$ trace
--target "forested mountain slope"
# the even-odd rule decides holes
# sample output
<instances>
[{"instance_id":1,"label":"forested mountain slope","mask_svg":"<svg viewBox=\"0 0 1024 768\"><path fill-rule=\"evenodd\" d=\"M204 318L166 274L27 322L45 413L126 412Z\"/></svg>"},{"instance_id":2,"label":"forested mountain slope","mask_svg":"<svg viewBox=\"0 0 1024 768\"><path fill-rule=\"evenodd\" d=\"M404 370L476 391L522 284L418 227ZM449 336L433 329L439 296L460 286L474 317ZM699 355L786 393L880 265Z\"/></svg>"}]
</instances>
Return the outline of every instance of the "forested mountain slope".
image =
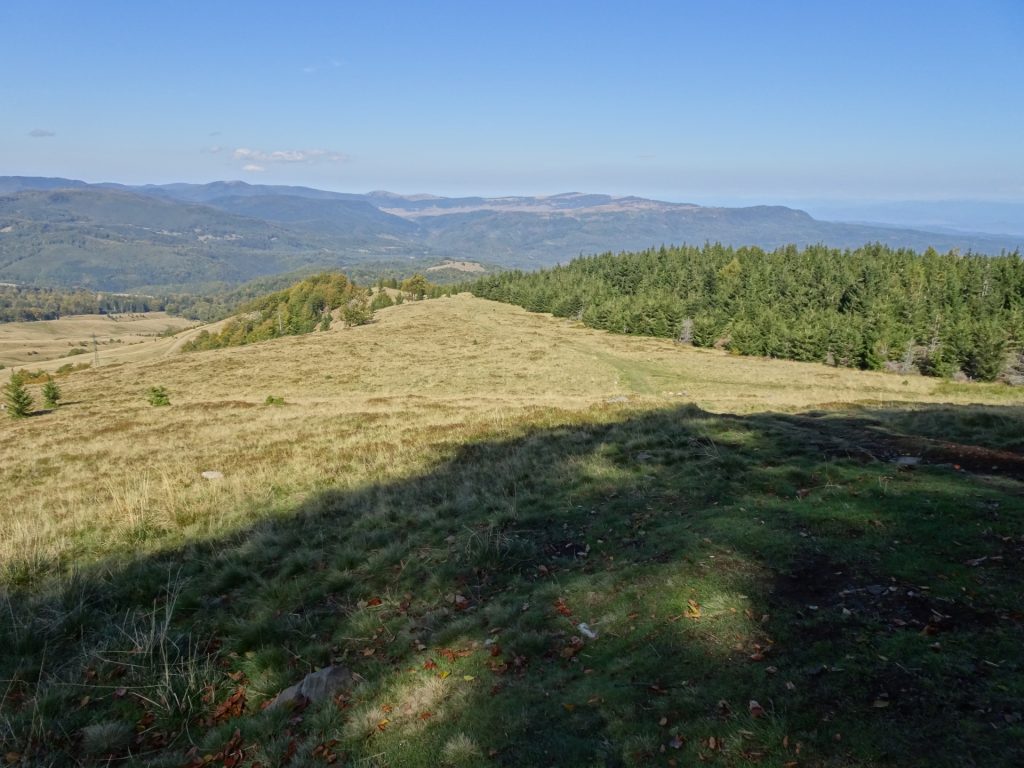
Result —
<instances>
[{"instance_id":1,"label":"forested mountain slope","mask_svg":"<svg viewBox=\"0 0 1024 768\"><path fill-rule=\"evenodd\" d=\"M947 375L960 371L973 378L984 379L1020 375L1020 348L1024 339L1024 261L1016 254L994 258L899 250L876 244L848 251L816 246L800 249L791 246L768 252L755 248L735 249L719 245L653 249L637 253L581 258L566 266L533 273L512 272L486 277L468 286L478 296L514 303L534 311L579 318L589 326L624 333L676 338L700 346L720 346L739 353L833 363L841 366L908 371L915 367L925 373Z\"/></svg>"},{"instance_id":2,"label":"forested mountain slope","mask_svg":"<svg viewBox=\"0 0 1024 768\"><path fill-rule=\"evenodd\" d=\"M489 263L499 267L532 269L566 262L581 254L640 249L666 244L722 244L774 248L790 244L856 248L869 241L908 248L970 251L994 255L1024 246L1022 237L931 232L819 221L804 212L780 206L721 208L608 195L572 193L535 197L457 198L386 193L350 194L300 187L264 186L237 182L128 186L46 178L0 177L0 281L115 291L168 290L203 290L214 284L236 284L262 276L313 268L354 270L367 262L410 265L415 272L447 259Z\"/></svg>"}]
</instances>

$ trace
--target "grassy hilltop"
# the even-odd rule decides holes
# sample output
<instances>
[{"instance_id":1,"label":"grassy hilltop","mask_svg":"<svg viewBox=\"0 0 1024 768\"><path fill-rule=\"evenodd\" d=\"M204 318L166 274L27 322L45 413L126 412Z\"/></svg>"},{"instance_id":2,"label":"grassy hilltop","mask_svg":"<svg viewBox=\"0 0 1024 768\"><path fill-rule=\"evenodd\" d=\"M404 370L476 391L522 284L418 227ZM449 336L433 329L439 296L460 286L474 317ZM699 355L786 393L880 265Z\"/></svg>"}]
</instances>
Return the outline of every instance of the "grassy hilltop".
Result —
<instances>
[{"instance_id":1,"label":"grassy hilltop","mask_svg":"<svg viewBox=\"0 0 1024 768\"><path fill-rule=\"evenodd\" d=\"M766 765L1018 765L1024 758L1024 672L1021 668L1024 519L1024 396L1020 390L737 356L656 339L614 336L564 320L462 295L383 309L374 323L227 349L173 355L175 339L153 339L154 355L100 356L102 365L60 379L66 405L21 421L0 420L0 752L11 765L302 765ZM332 662L359 676L328 700L305 708L261 710L280 691ZM146 390L165 387L171 406L151 407Z\"/></svg>"}]
</instances>

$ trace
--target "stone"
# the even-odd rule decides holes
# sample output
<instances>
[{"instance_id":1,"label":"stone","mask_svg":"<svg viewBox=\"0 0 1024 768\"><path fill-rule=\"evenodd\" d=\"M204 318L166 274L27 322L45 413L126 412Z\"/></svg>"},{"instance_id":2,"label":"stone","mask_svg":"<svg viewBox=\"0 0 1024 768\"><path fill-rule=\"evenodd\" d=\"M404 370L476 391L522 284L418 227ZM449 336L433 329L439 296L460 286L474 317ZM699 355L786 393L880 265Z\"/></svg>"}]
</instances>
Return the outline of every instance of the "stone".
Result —
<instances>
[{"instance_id":1,"label":"stone","mask_svg":"<svg viewBox=\"0 0 1024 768\"><path fill-rule=\"evenodd\" d=\"M356 680L355 676L348 668L338 665L330 665L307 675L302 681L281 691L266 709L272 709L283 706L296 704L304 700L314 703L328 699L338 692L351 686Z\"/></svg>"},{"instance_id":2,"label":"stone","mask_svg":"<svg viewBox=\"0 0 1024 768\"><path fill-rule=\"evenodd\" d=\"M921 463L921 458L914 456L899 456L892 459L893 463L899 466L915 466Z\"/></svg>"},{"instance_id":3,"label":"stone","mask_svg":"<svg viewBox=\"0 0 1024 768\"><path fill-rule=\"evenodd\" d=\"M220 480L224 478L224 474L222 472L213 470L206 470L201 473L202 477L207 480Z\"/></svg>"}]
</instances>

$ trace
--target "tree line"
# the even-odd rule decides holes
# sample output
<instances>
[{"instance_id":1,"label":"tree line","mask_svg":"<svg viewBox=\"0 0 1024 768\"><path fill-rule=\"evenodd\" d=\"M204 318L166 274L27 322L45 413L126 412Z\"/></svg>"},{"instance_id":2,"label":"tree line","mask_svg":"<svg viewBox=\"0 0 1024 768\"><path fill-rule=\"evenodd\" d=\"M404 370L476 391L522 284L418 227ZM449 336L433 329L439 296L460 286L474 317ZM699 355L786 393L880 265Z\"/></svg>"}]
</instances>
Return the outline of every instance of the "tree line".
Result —
<instances>
[{"instance_id":1,"label":"tree line","mask_svg":"<svg viewBox=\"0 0 1024 768\"><path fill-rule=\"evenodd\" d=\"M330 327L333 310L341 308L343 318L348 325L359 325L370 321L372 317L369 292L358 287L341 273L326 273L305 279L287 288L253 300L238 309L239 314L227 322L217 334L205 330L183 347L184 352L242 345L285 336L306 334L318 328L325 330Z\"/></svg>"},{"instance_id":2,"label":"tree line","mask_svg":"<svg viewBox=\"0 0 1024 768\"><path fill-rule=\"evenodd\" d=\"M82 289L65 290L30 286L0 285L0 322L14 322L52 320L68 315L95 314L122 314L165 310L165 300L159 297L105 293Z\"/></svg>"},{"instance_id":3,"label":"tree line","mask_svg":"<svg viewBox=\"0 0 1024 768\"><path fill-rule=\"evenodd\" d=\"M718 347L742 354L775 357L875 370L882 369L991 381L1002 378L1017 384L1024 380L1024 262L1018 252L993 257L928 250L922 254L875 243L850 251L819 245L802 248L787 246L770 252L754 247L733 248L717 244L657 248L635 253L606 254L576 259L567 265L529 273L513 270L457 287L479 296L582 321L585 325L618 333L665 337L703 347Z\"/></svg>"}]
</instances>

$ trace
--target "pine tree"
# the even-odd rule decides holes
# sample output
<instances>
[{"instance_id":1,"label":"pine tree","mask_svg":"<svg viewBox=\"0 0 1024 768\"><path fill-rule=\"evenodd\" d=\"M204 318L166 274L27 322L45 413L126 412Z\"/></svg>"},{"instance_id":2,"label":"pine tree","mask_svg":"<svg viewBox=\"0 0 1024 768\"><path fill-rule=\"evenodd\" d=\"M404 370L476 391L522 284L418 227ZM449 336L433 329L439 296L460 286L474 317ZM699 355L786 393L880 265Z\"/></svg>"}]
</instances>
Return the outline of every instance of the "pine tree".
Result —
<instances>
[{"instance_id":1,"label":"pine tree","mask_svg":"<svg viewBox=\"0 0 1024 768\"><path fill-rule=\"evenodd\" d=\"M52 378L48 377L43 387L42 392L45 406L50 409L54 409L58 407L58 403L62 396L60 389L56 383Z\"/></svg>"},{"instance_id":2,"label":"pine tree","mask_svg":"<svg viewBox=\"0 0 1024 768\"><path fill-rule=\"evenodd\" d=\"M21 374L13 374L4 389L7 413L13 418L24 418L30 416L33 406L33 401L23 382Z\"/></svg>"}]
</instances>

